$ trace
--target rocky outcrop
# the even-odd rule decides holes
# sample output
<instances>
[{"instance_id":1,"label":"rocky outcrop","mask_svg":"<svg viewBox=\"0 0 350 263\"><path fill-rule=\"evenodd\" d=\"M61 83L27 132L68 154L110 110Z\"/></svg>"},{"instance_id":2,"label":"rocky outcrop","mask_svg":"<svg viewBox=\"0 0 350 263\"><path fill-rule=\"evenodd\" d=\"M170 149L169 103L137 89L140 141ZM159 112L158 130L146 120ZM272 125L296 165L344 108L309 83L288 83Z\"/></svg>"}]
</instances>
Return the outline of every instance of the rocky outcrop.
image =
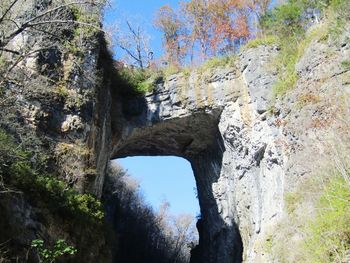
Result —
<instances>
[{"instance_id":1,"label":"rocky outcrop","mask_svg":"<svg viewBox=\"0 0 350 263\"><path fill-rule=\"evenodd\" d=\"M285 194L296 186L299 178L310 176L321 156L309 136L312 132L314 137L322 136L335 127L329 122L331 108L325 106L325 98L309 103L302 94L309 93L310 100L319 96L317 86L321 79L326 80L323 84L322 92L326 97L333 93L334 99L344 99L344 91L348 92L349 83L348 70L341 69L340 65L343 57L348 55L348 45L343 43L325 44L314 40L296 67L300 78L295 89L282 98L274 99L272 87L277 79L277 72L273 65L274 58L279 52L277 48L264 46L244 51L240 56L235 68L213 69L201 74L195 72L188 76L177 74L157 83L153 92L143 97L124 98L118 104L113 98L112 109L118 106L122 114L116 115L117 110L112 111L113 143L111 158L139 155L173 155L183 157L190 161L195 175L202 218L197 223L200 235L199 244L192 254L192 262L273 262L266 248L271 236L281 220L286 220ZM315 127L309 125L320 118L324 125ZM331 50L333 55L325 58L323 54ZM308 162L306 156L311 160L313 169ZM335 100L328 105L336 105ZM306 112L302 118L300 111ZM342 104L349 105L347 100Z\"/></svg>"},{"instance_id":2,"label":"rocky outcrop","mask_svg":"<svg viewBox=\"0 0 350 263\"><path fill-rule=\"evenodd\" d=\"M195 72L190 76L175 75L157 84L154 92L143 97L134 97L122 101L123 116L124 120L122 129L116 132L111 158L139 155L173 155L183 157L190 161L196 178L201 214L201 218L198 224L200 235L200 242L196 250L197 259L193 258L192 262L241 262L244 249L251 247L256 235L260 233L262 228L276 218L282 210L283 197L284 163L281 146L276 142L282 131L271 120L268 115L268 101L271 95L271 88L276 78L274 71L269 71L267 65L278 52L274 47L261 47L243 53L236 68L215 69L200 75ZM112 114L112 123L116 120Z\"/></svg>"},{"instance_id":3,"label":"rocky outcrop","mask_svg":"<svg viewBox=\"0 0 350 263\"><path fill-rule=\"evenodd\" d=\"M99 24L101 8L95 0L93 4L83 1L74 1L75 5L62 1L31 0L29 1L12 1L7 16L1 22L2 36L0 41L4 41L4 37L14 32L5 47L15 52L1 52L1 71L0 84L1 98L0 129L13 136L19 144L18 148L27 151L30 155L30 163L36 176L41 178L55 175L67 184L60 194L49 182L40 189L31 176L29 170L24 170L21 180L26 181L19 184L9 185L10 191L1 192L0 205L2 217L0 224L0 252L1 260L16 260L26 262L24 258L29 256L28 262L38 262L37 256L30 247L31 240L42 239L50 246L59 239L64 239L78 249L76 260L80 262L110 261L103 227L86 228L82 220L73 219L74 212L69 215L62 211L69 206L68 202L64 203L66 190L73 188L79 193L102 193L103 177L95 174L104 175L109 158L110 120L110 102L108 94L110 90L107 76L108 70L103 67L110 56L100 31L89 28L88 34L73 21L84 16L84 21ZM13 175L3 174L1 169L1 183L14 182ZM38 26L30 26L16 32L15 29L29 21L38 22ZM94 240L94 246L88 249L90 240ZM6 28L6 21L11 21L11 25ZM3 257L4 250L9 252Z\"/></svg>"}]
</instances>

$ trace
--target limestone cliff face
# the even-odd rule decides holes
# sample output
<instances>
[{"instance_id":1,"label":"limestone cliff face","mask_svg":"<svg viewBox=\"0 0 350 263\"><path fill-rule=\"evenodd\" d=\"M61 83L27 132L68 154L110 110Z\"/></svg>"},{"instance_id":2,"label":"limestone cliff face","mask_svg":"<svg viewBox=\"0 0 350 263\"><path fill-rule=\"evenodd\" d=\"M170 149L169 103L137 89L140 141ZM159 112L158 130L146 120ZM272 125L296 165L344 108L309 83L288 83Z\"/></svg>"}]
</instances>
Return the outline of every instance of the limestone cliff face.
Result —
<instances>
[{"instance_id":1,"label":"limestone cliff face","mask_svg":"<svg viewBox=\"0 0 350 263\"><path fill-rule=\"evenodd\" d=\"M201 210L201 218L197 224L200 235L199 246L193 251L191 262L263 262L280 262L269 254L266 244L277 229L281 221L288 220L285 202L285 194L295 188L300 179L310 177L322 158L318 148L322 143L311 138L321 138L335 128L331 112L338 112L342 107L342 114L349 109L349 71L342 69L340 65L343 58L349 56L349 45L345 40L327 43L313 40L297 66L299 80L294 90L289 92L282 98L274 99L272 88L277 78L276 69L273 68L273 61L280 51L275 47L262 46L245 51L241 54L235 68L224 68L208 71L201 75L194 72L190 76L174 75L158 83L153 92L144 97L124 99L119 106L122 114L117 115L112 113L112 124L114 137L111 158L138 155L176 155L190 160L195 176ZM305 101L305 94L321 98L309 103ZM343 106L337 108L335 100L341 100ZM325 125L316 125L317 120L321 121ZM332 56L324 56L325 52L331 52ZM332 103L326 98L333 95Z\"/></svg>"},{"instance_id":2,"label":"limestone cliff face","mask_svg":"<svg viewBox=\"0 0 350 263\"><path fill-rule=\"evenodd\" d=\"M240 262L253 245L255 237L282 212L283 205L283 184L284 176L283 167L284 163L282 148L275 142L281 134L281 129L274 124L268 114L268 101L275 78L274 70L269 70L268 65L277 53L276 47L260 47L242 54L236 68L224 68L206 72L202 76L195 73L188 77L181 75L175 75L158 84L153 93L141 98L134 98L130 101L123 101L125 119L120 137L114 145L112 156L119 157L137 155L175 155L188 159L191 163L196 179L201 212L201 218L197 224L200 234L200 242L193 255L192 262ZM137 114L131 113L137 108Z\"/></svg>"},{"instance_id":3,"label":"limestone cliff face","mask_svg":"<svg viewBox=\"0 0 350 263\"><path fill-rule=\"evenodd\" d=\"M96 3L90 4L85 1L75 1L76 9L64 1L29 0L31 1L12 1L13 5L8 14L13 21L13 25L19 26L36 17L35 23L44 20L43 24L34 29L30 26L13 37L5 47L22 55L22 58L15 53L0 52L2 61L7 61L8 69L2 66L0 79L1 99L0 128L15 136L21 147L32 154L31 161L39 176L46 176L52 173L67 184L65 191L71 187L80 193L101 193L103 176L96 176L96 174L104 175L109 158L110 120L110 102L108 78L103 76L109 71L103 67L109 57L101 32L97 30L84 33L86 28L78 29L77 24L71 22L63 23L44 23L58 18L62 21L74 21L76 13L87 16L99 25L101 6ZM0 244L8 244L9 256L20 260L29 255L28 262L38 262L37 256L33 255L30 245L31 240L39 238L50 244L59 239L64 239L78 249L76 260L80 262L94 262L110 260L103 229L86 228L81 221L77 221L58 210L69 204L52 203L52 199L45 199L34 185L27 185L12 193L1 193L0 206L2 217L0 221ZM1 27L2 35L11 34L12 27L5 27L2 20ZM33 198L27 191L37 194L40 198ZM92 238L95 244L86 252ZM64 200L64 192L58 194ZM2 177L5 181L12 179ZM27 181L32 180L29 174Z\"/></svg>"}]
</instances>

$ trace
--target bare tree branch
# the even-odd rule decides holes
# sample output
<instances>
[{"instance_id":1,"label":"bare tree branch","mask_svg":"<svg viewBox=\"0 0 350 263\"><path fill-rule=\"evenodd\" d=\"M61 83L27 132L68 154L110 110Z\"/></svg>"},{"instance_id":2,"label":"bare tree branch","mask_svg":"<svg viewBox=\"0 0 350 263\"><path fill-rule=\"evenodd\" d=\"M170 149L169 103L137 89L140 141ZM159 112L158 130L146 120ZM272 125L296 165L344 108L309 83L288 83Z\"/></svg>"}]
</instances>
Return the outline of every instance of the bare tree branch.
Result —
<instances>
[{"instance_id":1,"label":"bare tree branch","mask_svg":"<svg viewBox=\"0 0 350 263\"><path fill-rule=\"evenodd\" d=\"M4 13L1 17L0 20L0 24L2 23L7 15L14 6L19 0L14 0L10 6L6 9Z\"/></svg>"},{"instance_id":2,"label":"bare tree branch","mask_svg":"<svg viewBox=\"0 0 350 263\"><path fill-rule=\"evenodd\" d=\"M66 7L74 5L83 5L87 4L92 5L96 5L92 2L72 2L66 4L60 5L56 7L45 11L26 21L14 31L8 34L8 36L4 37L4 39L0 41L0 47L4 47L5 46L14 38L28 28L33 27L40 25L47 24L52 23L50 24L59 23L73 23L86 26L90 26L96 29L100 30L102 29L89 23L87 23L71 20L50 20L46 21L34 22L35 21L46 16L47 15L52 13L63 9ZM10 9L14 6L13 4ZM9 12L8 10L7 13Z\"/></svg>"},{"instance_id":3,"label":"bare tree branch","mask_svg":"<svg viewBox=\"0 0 350 263\"><path fill-rule=\"evenodd\" d=\"M5 48L1 48L0 46L0 51L6 52L18 55L20 55L20 52L13 50Z\"/></svg>"},{"instance_id":4,"label":"bare tree branch","mask_svg":"<svg viewBox=\"0 0 350 263\"><path fill-rule=\"evenodd\" d=\"M125 51L134 64L135 64L141 69L150 64L151 57L150 59L149 53L154 53L151 52L149 47L148 42L149 37L139 24L135 26L127 19L125 22L127 26L125 31L120 31L114 34L114 41L118 47Z\"/></svg>"}]
</instances>

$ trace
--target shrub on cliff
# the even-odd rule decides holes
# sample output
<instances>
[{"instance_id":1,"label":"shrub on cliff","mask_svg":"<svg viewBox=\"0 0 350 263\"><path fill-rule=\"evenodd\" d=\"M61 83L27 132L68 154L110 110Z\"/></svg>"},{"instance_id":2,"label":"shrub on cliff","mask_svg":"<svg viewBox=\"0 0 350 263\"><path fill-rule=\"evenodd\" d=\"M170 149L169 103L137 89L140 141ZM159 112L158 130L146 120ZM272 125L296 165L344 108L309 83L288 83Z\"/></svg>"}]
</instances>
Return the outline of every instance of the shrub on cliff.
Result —
<instances>
[{"instance_id":1,"label":"shrub on cliff","mask_svg":"<svg viewBox=\"0 0 350 263\"><path fill-rule=\"evenodd\" d=\"M77 249L76 249L72 246L69 245L62 239L57 240L54 246L50 248L45 245L43 240L39 239L37 239L32 241L31 246L33 248L37 251L39 256L40 260L41 263L52 263L66 255L73 255L77 253Z\"/></svg>"},{"instance_id":2,"label":"shrub on cliff","mask_svg":"<svg viewBox=\"0 0 350 263\"><path fill-rule=\"evenodd\" d=\"M303 54L307 46L315 39L325 41L331 36L340 34L345 28L345 26L350 17L350 7L347 0L313 1L315 0L290 0L285 3L276 7L265 14L260 20L260 26L264 36L261 41L257 40L253 40L251 46L258 44L264 44L264 39L275 39L274 42L280 47L280 51L275 61L275 65L277 69L279 78L273 88L275 97L283 95L289 90L293 88L298 78L295 68L296 63ZM324 20L323 24L320 20Z\"/></svg>"},{"instance_id":3,"label":"shrub on cliff","mask_svg":"<svg viewBox=\"0 0 350 263\"><path fill-rule=\"evenodd\" d=\"M317 214L315 219L308 222L306 232L308 237L305 242L309 257L308 262L345 262L346 255L350 249L350 188L342 177L337 177L328 183L317 205Z\"/></svg>"},{"instance_id":4,"label":"shrub on cliff","mask_svg":"<svg viewBox=\"0 0 350 263\"><path fill-rule=\"evenodd\" d=\"M16 142L15 138L4 130L0 128L0 174L1 182L0 187L2 187L3 193L9 194L15 191L24 193L30 198L32 202L38 203L42 206L46 206L51 211L57 213L69 213L73 219L82 220L82 221L99 225L104 216L104 214L101 203L92 195L84 194L79 194L72 189L63 181L58 179L55 175L49 174L43 169L36 168L32 162L33 157L33 153L22 148L21 144ZM45 203L41 202L45 199Z\"/></svg>"},{"instance_id":5,"label":"shrub on cliff","mask_svg":"<svg viewBox=\"0 0 350 263\"><path fill-rule=\"evenodd\" d=\"M288 37L292 35L298 35L303 32L302 17L302 7L298 3L289 1L288 3L278 6L274 9L270 11L262 17L261 22L261 26L266 33L271 34L276 34L281 37Z\"/></svg>"}]
</instances>

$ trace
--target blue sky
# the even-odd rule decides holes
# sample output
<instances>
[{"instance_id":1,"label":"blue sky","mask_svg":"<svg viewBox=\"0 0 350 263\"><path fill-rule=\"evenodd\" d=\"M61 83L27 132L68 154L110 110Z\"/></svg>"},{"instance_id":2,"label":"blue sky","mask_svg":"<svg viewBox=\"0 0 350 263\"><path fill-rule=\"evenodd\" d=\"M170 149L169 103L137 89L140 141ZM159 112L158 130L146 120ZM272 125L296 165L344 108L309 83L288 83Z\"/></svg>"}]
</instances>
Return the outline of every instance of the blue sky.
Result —
<instances>
[{"instance_id":1,"label":"blue sky","mask_svg":"<svg viewBox=\"0 0 350 263\"><path fill-rule=\"evenodd\" d=\"M143 28L151 37L150 45L153 52L156 58L160 57L162 53L162 37L161 32L155 29L153 25L153 22L155 14L161 6L165 5L169 5L176 9L179 5L180 0L170 0L166 1L156 0L111 0L112 8L107 8L105 12L105 24L109 24L115 21L119 21L121 26L126 26L124 22L126 17L132 20L137 20L141 24ZM118 57L118 54L115 55Z\"/></svg>"},{"instance_id":2,"label":"blue sky","mask_svg":"<svg viewBox=\"0 0 350 263\"><path fill-rule=\"evenodd\" d=\"M189 162L183 158L165 156L161 157L131 157L119 159L117 161L123 168L128 170L128 173L140 182L141 190L147 202L149 202L157 210L164 199L170 203L170 210L171 214L189 213L196 217L199 213L199 205L196 196L195 182L192 169Z\"/></svg>"},{"instance_id":3,"label":"blue sky","mask_svg":"<svg viewBox=\"0 0 350 263\"><path fill-rule=\"evenodd\" d=\"M157 59L163 54L162 45L162 36L161 32L156 29L153 24L154 18L156 13L161 6L168 5L172 7L176 10L180 6L179 2L185 2L188 0L169 0L165 1L159 0L111 0L111 8L107 8L105 11L105 25L118 21L122 29L126 29L126 25L125 21L127 17L131 22L136 21L142 26L146 33L151 36L150 45L151 49L154 53L154 58ZM123 57L125 53L120 50L115 50L115 57L119 59ZM274 6L278 3L284 2L284 0L272 0L271 6Z\"/></svg>"}]
</instances>

